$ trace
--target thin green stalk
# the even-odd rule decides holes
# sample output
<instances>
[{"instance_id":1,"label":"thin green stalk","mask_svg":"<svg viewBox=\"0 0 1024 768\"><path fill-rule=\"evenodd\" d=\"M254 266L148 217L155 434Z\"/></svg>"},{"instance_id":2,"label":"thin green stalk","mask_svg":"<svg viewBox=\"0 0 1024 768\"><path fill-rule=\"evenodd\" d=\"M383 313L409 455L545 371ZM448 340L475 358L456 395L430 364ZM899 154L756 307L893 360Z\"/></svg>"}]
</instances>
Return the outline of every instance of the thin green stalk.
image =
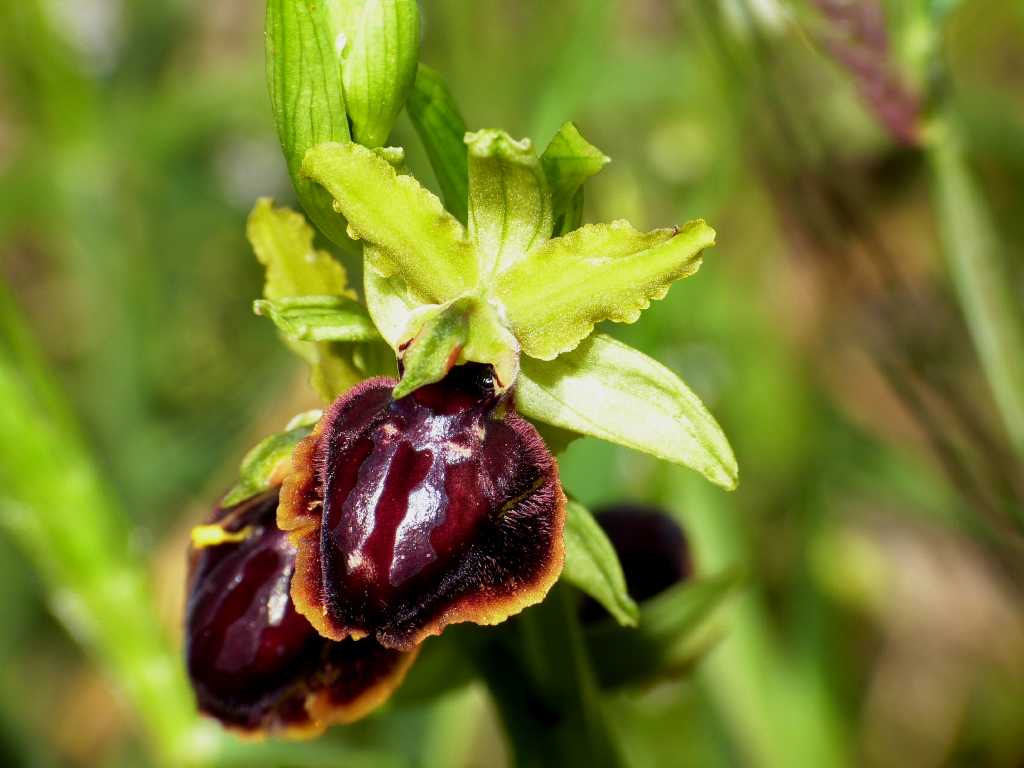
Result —
<instances>
[{"instance_id":1,"label":"thin green stalk","mask_svg":"<svg viewBox=\"0 0 1024 768\"><path fill-rule=\"evenodd\" d=\"M956 122L947 117L936 123L930 131L926 151L932 173L932 186L944 252L967 324L986 376L1011 439L1018 452L1024 457L1024 321L1021 310L1022 298L1014 295L991 214L967 161Z\"/></svg>"},{"instance_id":2,"label":"thin green stalk","mask_svg":"<svg viewBox=\"0 0 1024 768\"><path fill-rule=\"evenodd\" d=\"M478 658L479 667L494 699L508 736L514 764L517 768L619 768L625 764L619 747L602 710L597 683L583 643L582 632L567 588L557 585L542 604L529 609L515 620L515 632L499 632L485 645Z\"/></svg>"},{"instance_id":3,"label":"thin green stalk","mask_svg":"<svg viewBox=\"0 0 1024 768\"><path fill-rule=\"evenodd\" d=\"M0 522L33 561L47 584L52 608L74 636L110 671L134 706L150 736L159 763L178 767L190 763L199 727L192 698L179 663L160 630L144 568L129 552L128 526L68 415L67 409L18 318L10 295L0 286L0 403L0 435Z\"/></svg>"}]
</instances>

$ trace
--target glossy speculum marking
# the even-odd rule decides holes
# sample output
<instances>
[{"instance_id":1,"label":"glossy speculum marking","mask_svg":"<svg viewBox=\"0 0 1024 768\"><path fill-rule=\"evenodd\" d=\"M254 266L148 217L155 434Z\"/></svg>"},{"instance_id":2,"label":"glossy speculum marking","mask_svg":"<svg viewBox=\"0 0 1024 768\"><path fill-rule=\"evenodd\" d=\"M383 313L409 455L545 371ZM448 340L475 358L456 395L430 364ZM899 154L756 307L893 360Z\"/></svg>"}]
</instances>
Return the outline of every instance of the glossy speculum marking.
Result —
<instances>
[{"instance_id":1,"label":"glossy speculum marking","mask_svg":"<svg viewBox=\"0 0 1024 768\"><path fill-rule=\"evenodd\" d=\"M295 559L295 548L276 524L278 493L276 489L231 508L216 510L210 524L225 529L220 543L192 550L186 620L185 652L188 671L201 710L240 731L281 733L292 736L315 735L330 723L353 721L382 703L398 685L415 654L388 650L371 640L335 642L323 638L295 609L289 594Z\"/></svg>"},{"instance_id":2,"label":"glossy speculum marking","mask_svg":"<svg viewBox=\"0 0 1024 768\"><path fill-rule=\"evenodd\" d=\"M492 625L542 599L561 571L564 500L554 461L534 427L517 415L510 395L496 395L491 367L472 364L454 368L442 382L427 385L396 401L390 397L396 381L382 377L364 382L336 400L311 436L295 451L293 472L285 482L279 516L279 526L292 532L299 553L291 593L297 607L323 635L337 639L370 635L387 647L406 649L460 620Z\"/></svg>"}]
</instances>

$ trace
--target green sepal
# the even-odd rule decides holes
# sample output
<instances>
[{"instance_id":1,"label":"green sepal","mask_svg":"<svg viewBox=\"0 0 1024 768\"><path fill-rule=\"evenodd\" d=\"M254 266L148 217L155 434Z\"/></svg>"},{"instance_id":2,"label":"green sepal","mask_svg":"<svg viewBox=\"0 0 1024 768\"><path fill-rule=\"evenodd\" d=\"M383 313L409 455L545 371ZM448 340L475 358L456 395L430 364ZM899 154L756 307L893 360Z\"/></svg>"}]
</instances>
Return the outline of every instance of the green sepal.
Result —
<instances>
[{"instance_id":1,"label":"green sepal","mask_svg":"<svg viewBox=\"0 0 1024 768\"><path fill-rule=\"evenodd\" d=\"M446 208L462 223L467 223L468 201L468 165L467 148L465 143L466 125L450 91L438 72L420 63L413 88L406 103L408 113L415 129L425 149L441 191Z\"/></svg>"},{"instance_id":2,"label":"green sepal","mask_svg":"<svg viewBox=\"0 0 1024 768\"><path fill-rule=\"evenodd\" d=\"M476 258L463 226L444 209L439 199L420 185L413 177L399 174L392 165L376 153L357 144L328 143L310 149L303 163L302 173L325 187L335 199L335 209L348 219L350 235L373 247L365 250L368 265L384 277L399 273L413 291L431 303L443 303L459 296L475 285L477 278Z\"/></svg>"},{"instance_id":3,"label":"green sepal","mask_svg":"<svg viewBox=\"0 0 1024 768\"><path fill-rule=\"evenodd\" d=\"M309 435L322 414L319 409L300 414L293 418L282 432L269 436L256 445L245 455L240 466L238 483L222 498L221 505L225 507L234 506L269 489L282 480L286 462L290 461L295 445Z\"/></svg>"},{"instance_id":4,"label":"green sepal","mask_svg":"<svg viewBox=\"0 0 1024 768\"><path fill-rule=\"evenodd\" d=\"M602 689L609 689L627 686L644 686L665 678L677 677L686 673L714 644L721 635L714 618L720 606L743 584L742 572L734 569L695 581L680 583L640 604L637 628L627 630L610 620L585 629L585 641Z\"/></svg>"},{"instance_id":5,"label":"green sepal","mask_svg":"<svg viewBox=\"0 0 1024 768\"><path fill-rule=\"evenodd\" d=\"M517 392L517 406L525 416L575 432L593 436L651 454L658 458L690 467L721 487L731 491L738 483L738 469L732 450L721 428L696 395L669 369L635 349L603 334L594 334L575 349L550 362L542 362L523 357Z\"/></svg>"},{"instance_id":6,"label":"green sepal","mask_svg":"<svg viewBox=\"0 0 1024 768\"><path fill-rule=\"evenodd\" d=\"M631 627L636 626L639 615L638 606L629 595L624 575L614 548L601 527L588 509L574 500L568 500L564 533L565 559L561 578L581 590L600 603L621 626Z\"/></svg>"},{"instance_id":7,"label":"green sepal","mask_svg":"<svg viewBox=\"0 0 1024 768\"><path fill-rule=\"evenodd\" d=\"M310 0L268 0L265 21L267 78L274 121L291 178L301 205L318 228L335 243L343 247L351 247L344 223L333 211L331 197L321 188L300 174L301 164L308 149L320 143L331 141L350 141L349 123L344 101L340 58L336 48L337 35L341 32L337 15L331 13L327 3Z\"/></svg>"},{"instance_id":8,"label":"green sepal","mask_svg":"<svg viewBox=\"0 0 1024 768\"><path fill-rule=\"evenodd\" d=\"M550 361L561 353L572 349L590 334L597 323L607 320L634 323L651 301L665 296L672 282L695 273L700 266L702 250L714 244L715 231L699 220L688 223L681 229L662 229L642 234L624 221L583 227L546 243L499 277L495 290L496 297L503 305L510 326L528 356Z\"/></svg>"},{"instance_id":9,"label":"green sepal","mask_svg":"<svg viewBox=\"0 0 1024 768\"><path fill-rule=\"evenodd\" d=\"M444 306L431 309L421 314L422 323L402 352L403 375L393 394L396 399L405 396L420 387L441 380L454 365L474 362L490 364L494 368L497 388L502 391L512 385L518 376L518 349L515 340L500 322L492 306L476 297L462 297Z\"/></svg>"},{"instance_id":10,"label":"green sepal","mask_svg":"<svg viewBox=\"0 0 1024 768\"><path fill-rule=\"evenodd\" d=\"M551 198L544 172L529 140L516 141L502 131L484 130L466 134L465 139L469 154L469 231L480 260L480 274L486 281L522 261L529 252L549 238L552 230Z\"/></svg>"},{"instance_id":11,"label":"green sepal","mask_svg":"<svg viewBox=\"0 0 1024 768\"><path fill-rule=\"evenodd\" d=\"M416 0L367 0L352 29L352 35L341 51L344 97L355 140L368 147L378 147L384 145L411 89L415 77L419 54L420 30L419 8Z\"/></svg>"},{"instance_id":12,"label":"green sepal","mask_svg":"<svg viewBox=\"0 0 1024 768\"><path fill-rule=\"evenodd\" d=\"M355 295L347 288L347 278L344 268L326 252L315 248L313 244L314 232L301 214L286 208L274 208L268 197L258 200L247 221L247 236L258 259L267 270L263 296L272 303L307 295L330 296L351 300ZM353 350L334 343L299 341L285 338L289 347L312 366L311 383L324 400L329 401L364 378L350 355Z\"/></svg>"},{"instance_id":13,"label":"green sepal","mask_svg":"<svg viewBox=\"0 0 1024 768\"><path fill-rule=\"evenodd\" d=\"M568 121L558 131L540 158L551 193L555 235L561 235L578 228L582 217L583 185L586 180L600 171L611 160L599 150L584 139L574 124Z\"/></svg>"},{"instance_id":14,"label":"green sepal","mask_svg":"<svg viewBox=\"0 0 1024 768\"><path fill-rule=\"evenodd\" d=\"M253 307L256 315L269 317L286 338L297 341L326 342L356 342L380 339L380 335L363 305L347 296L307 296L255 301Z\"/></svg>"}]
</instances>

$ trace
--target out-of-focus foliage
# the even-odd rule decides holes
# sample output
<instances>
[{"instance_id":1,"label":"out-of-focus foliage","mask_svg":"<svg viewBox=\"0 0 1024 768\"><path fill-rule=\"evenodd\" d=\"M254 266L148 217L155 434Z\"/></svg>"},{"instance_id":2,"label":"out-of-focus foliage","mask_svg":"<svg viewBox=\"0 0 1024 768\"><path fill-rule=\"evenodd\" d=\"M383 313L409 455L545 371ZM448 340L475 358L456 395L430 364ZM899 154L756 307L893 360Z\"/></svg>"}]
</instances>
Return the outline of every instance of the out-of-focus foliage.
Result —
<instances>
[{"instance_id":1,"label":"out-of-focus foliage","mask_svg":"<svg viewBox=\"0 0 1024 768\"><path fill-rule=\"evenodd\" d=\"M448 0L423 4L423 61L442 73L470 130L497 124L542 148L569 118L614 161L588 183L584 221L628 218L640 231L706 217L719 236L701 273L675 286L637 325L600 327L682 374L729 434L743 475L739 490L728 496L685 470L590 438L577 439L559 459L566 489L587 506L627 498L669 507L687 525L700 575L741 566L746 585L702 644L694 639L694 673L647 688L608 692L603 703L633 765L872 766L1019 766L1024 758L1024 615L1021 532L1024 474L965 322L939 234L942 221L916 116L955 118L961 171L1000 260L1000 289L1019 310L1024 297L1024 8L1012 0L881 4L884 14L842 20L829 2L762 0ZM267 322L251 316L263 275L245 240L246 214L261 195L295 206L264 83L262 4L25 0L0 5L0 274L68 394L102 471L131 520L130 546L151 565L168 629L179 622L185 530L234 482L245 449L319 401ZM0 627L0 761L5 765L143 765L136 715L64 636L28 567L0 536L0 583L6 619ZM416 697L311 746L263 746L261 765L494 765L505 752L481 689L462 686L432 705ZM418 179L434 180L411 121L402 116L395 135ZM525 672L544 701L546 675L572 673L543 658ZM462 683L466 677L439 644L430 673ZM347 259L348 282L361 291L362 266ZM538 614L516 631L557 619L557 613ZM256 765L255 751L244 751L235 764Z\"/></svg>"}]
</instances>

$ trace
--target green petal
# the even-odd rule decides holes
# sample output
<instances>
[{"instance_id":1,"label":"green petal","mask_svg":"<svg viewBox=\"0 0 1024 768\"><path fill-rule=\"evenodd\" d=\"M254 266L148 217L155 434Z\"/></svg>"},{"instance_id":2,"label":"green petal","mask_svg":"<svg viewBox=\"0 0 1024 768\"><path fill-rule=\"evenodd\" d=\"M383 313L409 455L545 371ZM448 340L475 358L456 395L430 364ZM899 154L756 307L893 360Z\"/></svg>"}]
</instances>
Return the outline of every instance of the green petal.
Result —
<instances>
[{"instance_id":1,"label":"green petal","mask_svg":"<svg viewBox=\"0 0 1024 768\"><path fill-rule=\"evenodd\" d=\"M552 214L550 194L540 162L532 150L529 140L515 141L502 131L484 130L467 134L465 140L469 150L469 230L481 259L480 274L486 279L509 268L523 259L530 250L548 239L552 229Z\"/></svg>"},{"instance_id":2,"label":"green petal","mask_svg":"<svg viewBox=\"0 0 1024 768\"><path fill-rule=\"evenodd\" d=\"M425 148L433 170L441 189L446 208L463 223L467 222L468 200L468 167L467 148L465 143L466 125L450 92L439 73L420 63L412 92L407 101L407 109L413 125Z\"/></svg>"},{"instance_id":3,"label":"green petal","mask_svg":"<svg viewBox=\"0 0 1024 768\"><path fill-rule=\"evenodd\" d=\"M419 51L419 10L416 0L370 0L365 5L353 30L353 39L342 50L342 68L345 100L355 140L368 147L379 147L386 143L394 123L405 102L415 78Z\"/></svg>"},{"instance_id":4,"label":"green petal","mask_svg":"<svg viewBox=\"0 0 1024 768\"><path fill-rule=\"evenodd\" d=\"M573 123L569 122L561 127L541 156L541 162L551 193L555 233L563 234L578 227L582 211L582 186L586 180L600 171L611 160L583 138Z\"/></svg>"},{"instance_id":5,"label":"green petal","mask_svg":"<svg viewBox=\"0 0 1024 768\"><path fill-rule=\"evenodd\" d=\"M354 143L340 144L322 144L308 151L303 164L303 173L324 186L335 198L336 209L348 219L350 234L376 247L366 253L373 267L386 277L399 272L412 290L434 303L442 303L458 296L476 283L477 272L475 255L462 225L445 210L438 199L410 176L398 174L390 164L373 151Z\"/></svg>"},{"instance_id":6,"label":"green petal","mask_svg":"<svg viewBox=\"0 0 1024 768\"><path fill-rule=\"evenodd\" d=\"M254 310L257 315L269 317L286 338L298 341L329 342L349 342L370 341L381 338L366 310L359 302L345 296L303 296L273 300L259 300L254 303Z\"/></svg>"},{"instance_id":7,"label":"green petal","mask_svg":"<svg viewBox=\"0 0 1024 768\"><path fill-rule=\"evenodd\" d=\"M316 226L338 245L349 245L344 224L332 209L330 196L318 186L299 174L305 151L318 144L330 141L344 142L350 139L348 119L344 102L340 58L336 49L337 21L324 3L311 0L268 0L265 24L267 75L272 110L279 139L299 201Z\"/></svg>"},{"instance_id":8,"label":"green petal","mask_svg":"<svg viewBox=\"0 0 1024 768\"><path fill-rule=\"evenodd\" d=\"M693 392L670 370L642 353L603 334L595 334L576 349L548 363L523 357L517 392L517 404L523 415L569 430L617 443L696 470L714 483L728 490L735 488L738 476L737 464L729 443L718 424Z\"/></svg>"},{"instance_id":9,"label":"green petal","mask_svg":"<svg viewBox=\"0 0 1024 768\"><path fill-rule=\"evenodd\" d=\"M496 296L504 306L508 320L526 355L550 361L561 353L572 349L591 333L596 323L606 320L631 323L636 321L651 300L663 298L673 281L693 274L699 268L702 250L714 244L715 231L699 220L688 223L681 229L664 229L642 234L623 221L598 225L588 225L543 245L500 277L496 286Z\"/></svg>"},{"instance_id":10,"label":"green petal","mask_svg":"<svg viewBox=\"0 0 1024 768\"><path fill-rule=\"evenodd\" d=\"M601 603L621 626L636 626L639 613L637 605L629 595L621 566L613 546L589 510L577 502L569 500L566 507L565 538L565 561L561 577Z\"/></svg>"}]
</instances>

